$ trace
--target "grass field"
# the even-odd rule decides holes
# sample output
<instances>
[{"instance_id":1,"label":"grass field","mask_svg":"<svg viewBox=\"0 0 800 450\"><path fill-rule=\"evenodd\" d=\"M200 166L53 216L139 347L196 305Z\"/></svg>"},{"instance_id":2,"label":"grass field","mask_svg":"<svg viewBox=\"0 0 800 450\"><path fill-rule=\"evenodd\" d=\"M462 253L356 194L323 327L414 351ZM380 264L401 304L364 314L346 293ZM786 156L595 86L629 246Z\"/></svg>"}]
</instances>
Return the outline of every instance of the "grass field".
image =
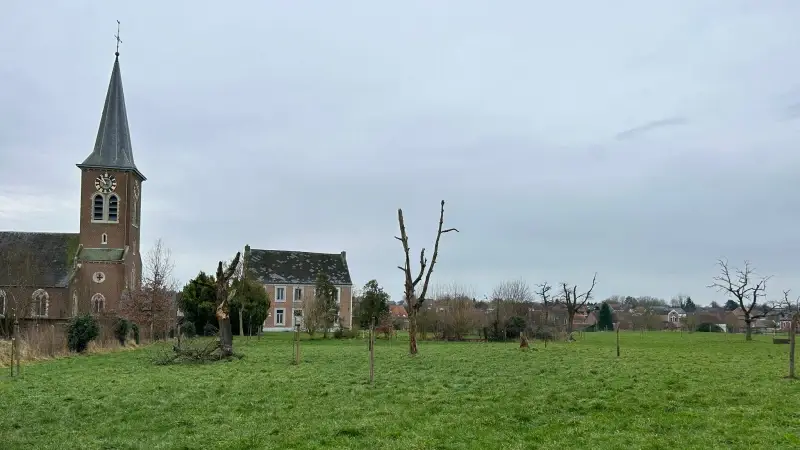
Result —
<instances>
[{"instance_id":1,"label":"grass field","mask_svg":"<svg viewBox=\"0 0 800 450\"><path fill-rule=\"evenodd\" d=\"M235 342L237 351L246 355L242 360L204 365L154 366L149 360L157 349L150 347L133 351L61 359L24 365L22 379L0 378L0 449L258 449L262 448L321 449L545 449L625 449L711 448L784 449L800 447L800 382L785 380L788 345L773 345L767 336L747 344L741 336L692 333L622 333L622 358L616 360L613 333L587 333L580 342L551 344L545 350L536 342L537 351L520 352L516 344L456 343L421 343L418 357L408 357L405 342L379 341L376 350L376 385L369 387L367 350L364 341L303 341L303 364L292 367L292 346L288 334Z\"/></svg>"}]
</instances>

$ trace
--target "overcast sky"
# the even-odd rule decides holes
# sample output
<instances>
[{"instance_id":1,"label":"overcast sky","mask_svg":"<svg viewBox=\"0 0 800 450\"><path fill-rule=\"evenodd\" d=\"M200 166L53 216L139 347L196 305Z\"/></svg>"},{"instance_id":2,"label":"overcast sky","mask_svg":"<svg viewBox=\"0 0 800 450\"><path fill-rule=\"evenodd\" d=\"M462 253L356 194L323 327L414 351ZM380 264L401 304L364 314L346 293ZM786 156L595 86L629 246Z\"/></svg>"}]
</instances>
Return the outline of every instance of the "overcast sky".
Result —
<instances>
[{"instance_id":1,"label":"overcast sky","mask_svg":"<svg viewBox=\"0 0 800 450\"><path fill-rule=\"evenodd\" d=\"M402 286L396 210L405 210L412 251L432 247L440 199L446 199L445 223L462 231L443 236L434 282L467 284L481 297L500 281L523 277L530 283L567 281L585 287L598 272L597 299L615 294L669 297L685 292L701 303L726 299L706 287L716 273L715 259L726 256L736 265L749 258L763 274L775 275L770 293L793 287L800 295L800 150L800 2L793 0L470 1L202 2L104 2L70 0L3 4L0 25L0 230L78 231L80 170L74 167L91 153L113 62L117 18L122 21L120 59L136 164L145 175L142 212L143 250L160 236L173 251L178 278L183 282L244 247L331 252L346 250L354 282L360 285L374 277L399 300Z\"/></svg>"}]
</instances>

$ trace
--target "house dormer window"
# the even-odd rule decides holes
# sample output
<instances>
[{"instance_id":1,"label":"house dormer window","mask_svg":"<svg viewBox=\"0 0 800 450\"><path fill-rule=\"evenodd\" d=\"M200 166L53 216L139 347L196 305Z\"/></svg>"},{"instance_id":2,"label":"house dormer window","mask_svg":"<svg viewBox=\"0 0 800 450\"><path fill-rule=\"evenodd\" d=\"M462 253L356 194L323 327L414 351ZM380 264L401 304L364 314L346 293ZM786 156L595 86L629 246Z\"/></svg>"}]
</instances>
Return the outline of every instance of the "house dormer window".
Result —
<instances>
[{"instance_id":1,"label":"house dormer window","mask_svg":"<svg viewBox=\"0 0 800 450\"><path fill-rule=\"evenodd\" d=\"M108 222L117 222L118 220L119 199L115 194L109 195L108 210Z\"/></svg>"}]
</instances>

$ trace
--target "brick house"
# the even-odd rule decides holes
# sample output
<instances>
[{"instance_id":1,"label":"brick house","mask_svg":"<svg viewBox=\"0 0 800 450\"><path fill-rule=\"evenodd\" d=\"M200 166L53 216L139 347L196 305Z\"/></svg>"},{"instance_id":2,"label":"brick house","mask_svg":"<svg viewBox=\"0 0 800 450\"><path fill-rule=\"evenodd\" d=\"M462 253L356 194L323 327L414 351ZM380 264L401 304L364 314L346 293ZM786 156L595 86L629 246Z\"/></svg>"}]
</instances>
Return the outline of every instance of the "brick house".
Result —
<instances>
[{"instance_id":1,"label":"brick house","mask_svg":"<svg viewBox=\"0 0 800 450\"><path fill-rule=\"evenodd\" d=\"M116 53L94 148L90 154L78 167L81 172L80 186L79 231L66 233L9 231L0 232L0 322L15 315L24 322L62 322L76 314L89 312L99 314L116 311L123 293L140 285L142 264L139 247L142 182L146 179L134 163L119 63L119 53Z\"/></svg>"},{"instance_id":2,"label":"brick house","mask_svg":"<svg viewBox=\"0 0 800 450\"><path fill-rule=\"evenodd\" d=\"M264 285L271 302L267 318L263 326L263 331L292 331L296 323L302 324L303 299L315 296L315 285L317 274L326 272L336 289L336 300L339 306L339 317L336 323L344 328L352 328L353 285L346 259L346 252L332 254L295 251L251 249L248 244L244 249L245 264L248 275Z\"/></svg>"}]
</instances>

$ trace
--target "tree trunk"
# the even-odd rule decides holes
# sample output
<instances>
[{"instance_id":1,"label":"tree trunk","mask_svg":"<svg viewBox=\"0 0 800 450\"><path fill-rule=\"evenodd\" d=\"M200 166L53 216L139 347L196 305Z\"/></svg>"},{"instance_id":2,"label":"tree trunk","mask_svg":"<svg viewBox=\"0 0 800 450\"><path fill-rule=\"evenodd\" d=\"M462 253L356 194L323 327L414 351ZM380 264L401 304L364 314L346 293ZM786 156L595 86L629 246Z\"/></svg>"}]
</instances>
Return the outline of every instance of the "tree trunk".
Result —
<instances>
[{"instance_id":1,"label":"tree trunk","mask_svg":"<svg viewBox=\"0 0 800 450\"><path fill-rule=\"evenodd\" d=\"M752 324L751 320L747 319L745 320L746 326L746 341L751 341L752 339Z\"/></svg>"},{"instance_id":2,"label":"tree trunk","mask_svg":"<svg viewBox=\"0 0 800 450\"><path fill-rule=\"evenodd\" d=\"M796 328L798 324L798 319L793 319L790 324L789 337L790 341L789 356L789 378L795 378L795 354L796 332Z\"/></svg>"},{"instance_id":3,"label":"tree trunk","mask_svg":"<svg viewBox=\"0 0 800 450\"><path fill-rule=\"evenodd\" d=\"M232 335L232 329L229 315L225 315L227 316L219 321L220 329L219 327L220 337L220 347L221 353L223 357L227 357L232 356L233 352Z\"/></svg>"},{"instance_id":4,"label":"tree trunk","mask_svg":"<svg viewBox=\"0 0 800 450\"><path fill-rule=\"evenodd\" d=\"M417 331L416 310L412 309L412 312L409 316L409 327L408 331L409 335L409 352L412 356L417 354Z\"/></svg>"},{"instance_id":5,"label":"tree trunk","mask_svg":"<svg viewBox=\"0 0 800 450\"><path fill-rule=\"evenodd\" d=\"M568 311L568 317L566 327L568 337L573 331L573 326L574 316L576 312L574 311Z\"/></svg>"},{"instance_id":6,"label":"tree trunk","mask_svg":"<svg viewBox=\"0 0 800 450\"><path fill-rule=\"evenodd\" d=\"M243 313L241 307L239 309L239 334L240 336L244 336L243 317Z\"/></svg>"}]
</instances>

